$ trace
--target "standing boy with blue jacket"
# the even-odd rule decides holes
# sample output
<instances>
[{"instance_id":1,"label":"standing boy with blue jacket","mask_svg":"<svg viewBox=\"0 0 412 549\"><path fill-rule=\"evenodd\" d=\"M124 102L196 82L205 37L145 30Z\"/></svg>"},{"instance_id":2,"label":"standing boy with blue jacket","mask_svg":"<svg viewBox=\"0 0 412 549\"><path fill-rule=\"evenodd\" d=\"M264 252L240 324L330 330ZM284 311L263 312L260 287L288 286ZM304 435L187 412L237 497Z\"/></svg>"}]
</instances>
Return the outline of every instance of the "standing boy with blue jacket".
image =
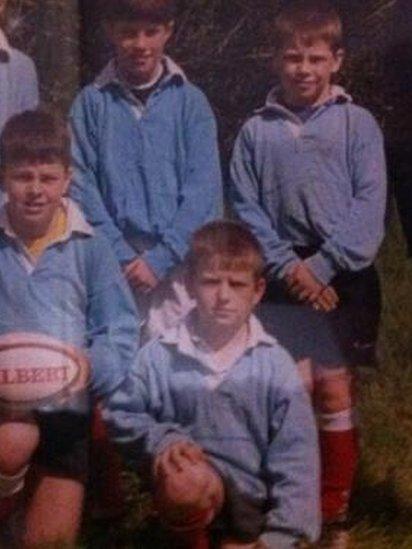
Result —
<instances>
[{"instance_id":1,"label":"standing boy with blue jacket","mask_svg":"<svg viewBox=\"0 0 412 549\"><path fill-rule=\"evenodd\" d=\"M309 358L316 367L314 376L315 402L319 417L322 466L322 505L324 522L336 525L329 528L331 537L347 538L341 525L346 516L358 454L354 409L353 379L351 367L373 357L379 317L379 286L373 262L384 234L384 215L386 203L386 173L381 132L370 113L352 103L351 98L340 88L331 84L332 77L338 72L343 58L341 21L332 7L323 0L298 0L287 4L278 17L274 33L277 40L276 62L281 86L269 94L266 104L243 126L235 146L231 168L232 184L232 206L242 220L248 225L263 247L269 281L267 318L273 332L297 359Z\"/></svg>"},{"instance_id":2,"label":"standing boy with blue jacket","mask_svg":"<svg viewBox=\"0 0 412 549\"><path fill-rule=\"evenodd\" d=\"M142 348L134 369L124 384L103 403L110 431L130 463L150 476L160 518L180 545L191 549L208 549L210 533L215 534L220 549L293 549L301 541L315 541L319 532L318 461L317 434L309 397L300 379L294 362L274 338L266 333L252 312L264 292L265 282L262 276L264 262L258 242L245 227L232 222L216 221L206 225L194 234L188 262L188 285L197 306L182 322Z\"/></svg>"},{"instance_id":3,"label":"standing boy with blue jacket","mask_svg":"<svg viewBox=\"0 0 412 549\"><path fill-rule=\"evenodd\" d=\"M74 142L75 173L72 195L82 206L89 221L108 238L139 303L145 304L149 334L157 333L187 311L190 305L182 283L182 278L176 270L186 255L189 236L197 227L218 216L221 204L221 181L214 116L203 93L188 81L181 69L163 52L173 31L175 11L174 0L108 0L103 6L106 31L114 49L114 57L92 84L86 87L75 100L71 113Z\"/></svg>"}]
</instances>

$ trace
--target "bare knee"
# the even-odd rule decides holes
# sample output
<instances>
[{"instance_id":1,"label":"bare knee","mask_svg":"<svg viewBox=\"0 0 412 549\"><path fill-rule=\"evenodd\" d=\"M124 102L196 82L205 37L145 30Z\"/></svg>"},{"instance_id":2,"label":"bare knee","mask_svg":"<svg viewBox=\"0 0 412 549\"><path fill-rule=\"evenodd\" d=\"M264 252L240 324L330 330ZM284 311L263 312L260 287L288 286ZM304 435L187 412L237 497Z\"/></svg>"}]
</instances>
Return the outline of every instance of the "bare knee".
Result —
<instances>
[{"instance_id":1,"label":"bare knee","mask_svg":"<svg viewBox=\"0 0 412 549\"><path fill-rule=\"evenodd\" d=\"M75 547L76 541L80 528L84 497L84 487L82 483L74 479L53 477L44 472L40 472L30 500L28 505L25 528L25 532L22 545L23 549L32 549L44 546L61 547Z\"/></svg>"},{"instance_id":2,"label":"bare knee","mask_svg":"<svg viewBox=\"0 0 412 549\"><path fill-rule=\"evenodd\" d=\"M201 526L205 526L211 522L223 504L224 494L223 483L219 476L207 462L196 464L190 464L182 470L169 475L158 482L155 499L158 507L166 523L170 524L182 525L186 522L191 522L193 515L200 516Z\"/></svg>"},{"instance_id":3,"label":"bare knee","mask_svg":"<svg viewBox=\"0 0 412 549\"><path fill-rule=\"evenodd\" d=\"M0 473L7 475L15 475L24 467L29 463L31 458L39 443L39 431L38 427L35 423L27 422L4 422L0 424Z\"/></svg>"},{"instance_id":4,"label":"bare knee","mask_svg":"<svg viewBox=\"0 0 412 549\"><path fill-rule=\"evenodd\" d=\"M322 370L317 376L315 382L315 400L316 406L320 412L327 413L336 413L351 408L354 402L353 387L353 377L349 371L345 368L341 368L334 371Z\"/></svg>"},{"instance_id":5,"label":"bare knee","mask_svg":"<svg viewBox=\"0 0 412 549\"><path fill-rule=\"evenodd\" d=\"M299 374L304 386L310 395L313 395L314 390L313 367L311 359L305 358L298 361L297 364Z\"/></svg>"}]
</instances>

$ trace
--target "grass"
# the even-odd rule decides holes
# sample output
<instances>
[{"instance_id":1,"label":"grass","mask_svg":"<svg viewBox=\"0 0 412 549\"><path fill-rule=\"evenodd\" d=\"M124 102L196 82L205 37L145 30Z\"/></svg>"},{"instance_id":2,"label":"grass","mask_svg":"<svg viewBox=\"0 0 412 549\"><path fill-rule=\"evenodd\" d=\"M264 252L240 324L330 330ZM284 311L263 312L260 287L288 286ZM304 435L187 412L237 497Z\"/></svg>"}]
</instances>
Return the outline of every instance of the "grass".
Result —
<instances>
[{"instance_id":1,"label":"grass","mask_svg":"<svg viewBox=\"0 0 412 549\"><path fill-rule=\"evenodd\" d=\"M398 223L395 219L391 225L378 262L382 282L383 298L383 316L379 347L380 359L380 369L372 372L363 379L360 386L362 449L362 458L352 508L352 547L358 549L412 549L412 406L412 260L407 260L404 246ZM125 482L130 489L130 510L125 520L111 529L86 519L85 537L81 548L86 549L139 548L143 549L166 548L158 528L150 525L150 504L147 495L140 492L137 481L132 475L128 475Z\"/></svg>"}]
</instances>

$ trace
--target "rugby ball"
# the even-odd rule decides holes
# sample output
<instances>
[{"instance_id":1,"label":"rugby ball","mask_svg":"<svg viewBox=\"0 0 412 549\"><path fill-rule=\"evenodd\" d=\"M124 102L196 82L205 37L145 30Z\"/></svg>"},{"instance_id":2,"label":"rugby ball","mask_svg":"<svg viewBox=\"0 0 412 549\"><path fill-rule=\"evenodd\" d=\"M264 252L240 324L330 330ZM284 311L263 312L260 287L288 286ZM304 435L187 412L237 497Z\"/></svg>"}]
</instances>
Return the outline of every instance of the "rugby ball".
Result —
<instances>
[{"instance_id":1,"label":"rugby ball","mask_svg":"<svg viewBox=\"0 0 412 549\"><path fill-rule=\"evenodd\" d=\"M89 375L89 365L87 359L79 349L48 336L38 333L15 332L0 336L0 407L6 410L18 410L29 411L39 405L63 400L73 393L86 387Z\"/></svg>"}]
</instances>

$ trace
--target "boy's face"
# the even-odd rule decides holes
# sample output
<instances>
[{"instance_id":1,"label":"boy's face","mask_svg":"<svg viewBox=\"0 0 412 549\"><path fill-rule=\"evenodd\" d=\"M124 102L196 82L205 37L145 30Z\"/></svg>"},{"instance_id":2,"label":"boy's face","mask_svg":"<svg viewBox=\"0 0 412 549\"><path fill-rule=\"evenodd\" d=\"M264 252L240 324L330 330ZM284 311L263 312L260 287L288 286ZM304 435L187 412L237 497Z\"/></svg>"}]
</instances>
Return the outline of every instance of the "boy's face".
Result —
<instances>
[{"instance_id":1,"label":"boy's face","mask_svg":"<svg viewBox=\"0 0 412 549\"><path fill-rule=\"evenodd\" d=\"M288 104L294 106L313 106L320 105L329 98L331 81L332 77L340 68L343 57L343 50L332 51L331 46L322 39L316 40L308 45L297 39L284 47L276 57L276 65L279 73L284 101Z\"/></svg>"},{"instance_id":2,"label":"boy's face","mask_svg":"<svg viewBox=\"0 0 412 549\"><path fill-rule=\"evenodd\" d=\"M231 331L236 331L245 323L254 308L260 300L265 289L265 282L263 278L256 279L252 269L243 270L229 269L221 267L218 261L211 261L208 266L199 269L190 282L191 294L196 300L199 319L202 324L224 329Z\"/></svg>"},{"instance_id":3,"label":"boy's face","mask_svg":"<svg viewBox=\"0 0 412 549\"><path fill-rule=\"evenodd\" d=\"M70 181L71 171L59 161L47 163L23 163L12 166L5 166L3 173L3 180L8 199L7 210L11 225L18 235L24 238L37 238L45 235L67 189Z\"/></svg>"},{"instance_id":4,"label":"boy's face","mask_svg":"<svg viewBox=\"0 0 412 549\"><path fill-rule=\"evenodd\" d=\"M173 22L161 24L142 20L135 21L116 21L107 25L107 32L115 50L115 54L118 66L122 74L130 84L137 85L148 83L154 77L163 55L165 46L171 35L173 30Z\"/></svg>"}]
</instances>

